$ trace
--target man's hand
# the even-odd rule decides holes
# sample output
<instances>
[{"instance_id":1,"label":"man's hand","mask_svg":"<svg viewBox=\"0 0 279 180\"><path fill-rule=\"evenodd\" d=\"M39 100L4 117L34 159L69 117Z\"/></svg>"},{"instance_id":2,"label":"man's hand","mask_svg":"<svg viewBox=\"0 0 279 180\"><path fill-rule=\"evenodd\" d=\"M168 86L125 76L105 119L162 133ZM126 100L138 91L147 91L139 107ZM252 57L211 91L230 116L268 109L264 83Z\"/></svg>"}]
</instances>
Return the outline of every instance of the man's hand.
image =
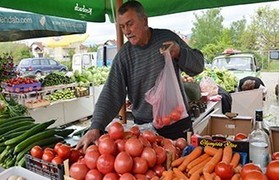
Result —
<instances>
[{"instance_id":1,"label":"man's hand","mask_svg":"<svg viewBox=\"0 0 279 180\"><path fill-rule=\"evenodd\" d=\"M168 47L165 49L169 49L171 57L173 58L171 59L179 59L180 53L180 46L174 41L167 41L163 43L163 46Z\"/></svg>"},{"instance_id":2,"label":"man's hand","mask_svg":"<svg viewBox=\"0 0 279 180\"><path fill-rule=\"evenodd\" d=\"M96 140L100 137L100 130L96 129L91 129L93 130L88 130L85 135L81 138L76 147L76 149L79 149L83 147L83 151L85 154L86 149L92 144L94 144Z\"/></svg>"}]
</instances>

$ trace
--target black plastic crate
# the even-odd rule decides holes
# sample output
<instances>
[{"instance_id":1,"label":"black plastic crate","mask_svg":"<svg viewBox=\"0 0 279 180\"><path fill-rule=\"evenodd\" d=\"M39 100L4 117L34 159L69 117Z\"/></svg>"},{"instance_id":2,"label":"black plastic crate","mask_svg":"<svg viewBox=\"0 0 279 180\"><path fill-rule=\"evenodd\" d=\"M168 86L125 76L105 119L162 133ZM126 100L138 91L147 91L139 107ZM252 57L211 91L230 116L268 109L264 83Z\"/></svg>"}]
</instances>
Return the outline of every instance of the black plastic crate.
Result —
<instances>
[{"instance_id":1,"label":"black plastic crate","mask_svg":"<svg viewBox=\"0 0 279 180\"><path fill-rule=\"evenodd\" d=\"M26 168L31 171L46 177L50 178L52 180L63 180L64 178L64 164L58 165L44 161L41 159L35 158L28 154L27 153L25 157L26 159Z\"/></svg>"}]
</instances>

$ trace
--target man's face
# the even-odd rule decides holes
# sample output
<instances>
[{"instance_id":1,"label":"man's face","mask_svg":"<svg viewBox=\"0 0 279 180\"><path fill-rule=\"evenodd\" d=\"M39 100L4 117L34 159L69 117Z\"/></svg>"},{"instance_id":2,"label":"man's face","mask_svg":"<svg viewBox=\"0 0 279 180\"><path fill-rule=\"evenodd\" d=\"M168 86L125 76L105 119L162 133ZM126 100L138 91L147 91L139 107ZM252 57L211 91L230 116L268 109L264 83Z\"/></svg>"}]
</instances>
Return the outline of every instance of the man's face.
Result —
<instances>
[{"instance_id":1,"label":"man's face","mask_svg":"<svg viewBox=\"0 0 279 180\"><path fill-rule=\"evenodd\" d=\"M127 12L122 15L119 15L118 20L119 25L123 33L132 45L134 45L143 46L147 44L149 39L148 40L148 35L147 30L148 32L147 18L145 17L139 17L135 11L131 9L130 8Z\"/></svg>"}]
</instances>

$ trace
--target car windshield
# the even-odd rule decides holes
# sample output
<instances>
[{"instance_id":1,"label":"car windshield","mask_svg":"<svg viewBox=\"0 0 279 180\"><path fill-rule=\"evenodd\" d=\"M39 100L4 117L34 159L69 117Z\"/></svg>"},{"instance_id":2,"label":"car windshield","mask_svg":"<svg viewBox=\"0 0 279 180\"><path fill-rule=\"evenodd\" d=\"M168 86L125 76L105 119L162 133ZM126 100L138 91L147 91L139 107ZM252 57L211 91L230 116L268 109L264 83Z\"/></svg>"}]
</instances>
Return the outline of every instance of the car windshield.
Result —
<instances>
[{"instance_id":1,"label":"car windshield","mask_svg":"<svg viewBox=\"0 0 279 180\"><path fill-rule=\"evenodd\" d=\"M221 70L221 68L234 71L252 71L253 69L253 63L252 58L248 57L226 57L224 58L217 58L213 60L212 67L220 68Z\"/></svg>"}]
</instances>

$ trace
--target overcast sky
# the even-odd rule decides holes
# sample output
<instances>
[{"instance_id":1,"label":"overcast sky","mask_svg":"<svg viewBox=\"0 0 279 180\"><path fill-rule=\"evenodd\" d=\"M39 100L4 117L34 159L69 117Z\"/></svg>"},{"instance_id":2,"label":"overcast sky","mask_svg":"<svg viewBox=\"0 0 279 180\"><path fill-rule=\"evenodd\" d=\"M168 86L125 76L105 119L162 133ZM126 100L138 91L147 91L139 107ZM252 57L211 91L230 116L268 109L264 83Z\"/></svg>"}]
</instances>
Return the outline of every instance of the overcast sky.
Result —
<instances>
[{"instance_id":1,"label":"overcast sky","mask_svg":"<svg viewBox=\"0 0 279 180\"><path fill-rule=\"evenodd\" d=\"M201 13L207 11L206 10L192 11L187 12L169 15L149 18L149 26L155 28L165 28L179 32L180 32L186 35L191 33L191 28L193 27L193 23L195 19L194 17L194 13L201 15ZM279 1L274 1L276 2L261 3L245 5L232 6L226 7L221 8L221 13L224 18L224 22L223 25L227 27L234 21L241 20L244 16L249 23L250 18L255 12L259 7L263 7L269 4L271 8L275 8L279 9ZM87 42L99 44L111 39L116 39L116 34L115 25L111 23L108 22L104 23L87 23L87 33L91 35L88 37Z\"/></svg>"}]
</instances>

